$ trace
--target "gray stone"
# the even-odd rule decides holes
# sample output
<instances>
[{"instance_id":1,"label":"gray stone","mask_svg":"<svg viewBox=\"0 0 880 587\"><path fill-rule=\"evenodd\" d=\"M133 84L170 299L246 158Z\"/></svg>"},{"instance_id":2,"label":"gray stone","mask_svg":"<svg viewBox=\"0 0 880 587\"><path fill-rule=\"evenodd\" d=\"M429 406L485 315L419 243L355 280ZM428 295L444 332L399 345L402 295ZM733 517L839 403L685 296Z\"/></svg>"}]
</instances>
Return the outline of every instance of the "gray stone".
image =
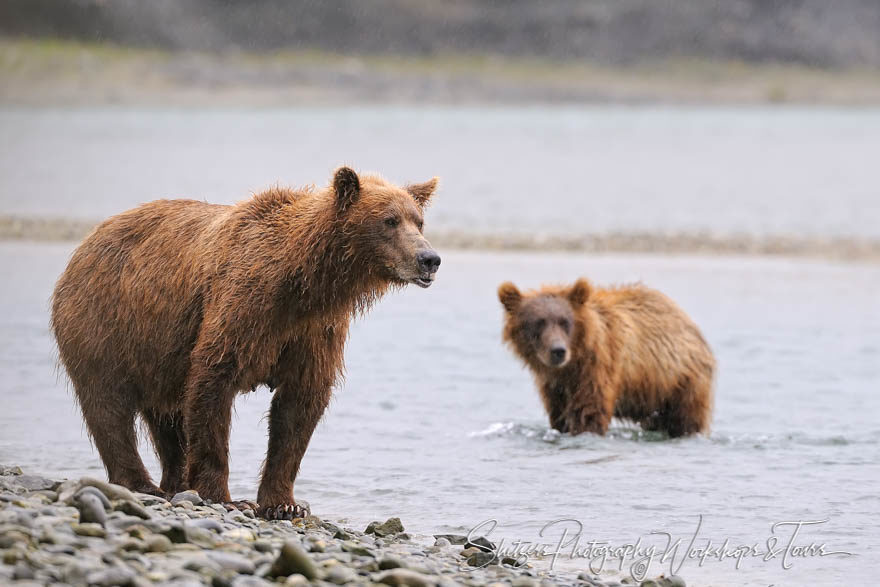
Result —
<instances>
[{"instance_id":1,"label":"gray stone","mask_svg":"<svg viewBox=\"0 0 880 587\"><path fill-rule=\"evenodd\" d=\"M475 567L484 567L493 564L497 564L497 560L495 554L490 552L477 552L468 557L467 561L470 566Z\"/></svg>"},{"instance_id":2,"label":"gray stone","mask_svg":"<svg viewBox=\"0 0 880 587\"><path fill-rule=\"evenodd\" d=\"M400 568L385 571L374 577L374 582L392 586L425 587L433 586L436 582L433 578L411 570Z\"/></svg>"},{"instance_id":3,"label":"gray stone","mask_svg":"<svg viewBox=\"0 0 880 587\"><path fill-rule=\"evenodd\" d=\"M11 506L0 511L0 524L8 524L30 528L34 527L34 519L37 515L36 511L16 506Z\"/></svg>"},{"instance_id":4,"label":"gray stone","mask_svg":"<svg viewBox=\"0 0 880 587\"><path fill-rule=\"evenodd\" d=\"M87 477L83 477L79 482L80 487L88 486L95 487L101 491L105 496L111 500L125 500L138 501L133 493L125 487L118 485L109 483L98 479Z\"/></svg>"},{"instance_id":5,"label":"gray stone","mask_svg":"<svg viewBox=\"0 0 880 587\"><path fill-rule=\"evenodd\" d=\"M105 538L106 534L106 531L100 524L94 523L77 523L70 525L74 532L74 533L80 536Z\"/></svg>"},{"instance_id":6,"label":"gray stone","mask_svg":"<svg viewBox=\"0 0 880 587\"><path fill-rule=\"evenodd\" d=\"M65 554L72 555L76 553L76 549L72 545L68 544L47 544L42 547L44 551L49 553L56 554Z\"/></svg>"},{"instance_id":7,"label":"gray stone","mask_svg":"<svg viewBox=\"0 0 880 587\"><path fill-rule=\"evenodd\" d=\"M461 557L468 558L474 554L481 552L483 551L476 547L466 547L461 552Z\"/></svg>"},{"instance_id":8,"label":"gray stone","mask_svg":"<svg viewBox=\"0 0 880 587\"><path fill-rule=\"evenodd\" d=\"M198 553L188 557L183 567L184 569L201 573L217 574L223 569L220 564L205 555Z\"/></svg>"},{"instance_id":9,"label":"gray stone","mask_svg":"<svg viewBox=\"0 0 880 587\"><path fill-rule=\"evenodd\" d=\"M362 544L352 541L346 541L342 543L341 547L343 551L351 553L355 555L364 556L374 556L373 552L368 548Z\"/></svg>"},{"instance_id":10,"label":"gray stone","mask_svg":"<svg viewBox=\"0 0 880 587\"><path fill-rule=\"evenodd\" d=\"M343 530L339 526L331 522L327 521L322 521L321 527L328 531L331 535L335 535L338 532Z\"/></svg>"},{"instance_id":11,"label":"gray stone","mask_svg":"<svg viewBox=\"0 0 880 587\"><path fill-rule=\"evenodd\" d=\"M455 545L464 545L468 542L467 536L463 535L451 534L439 534L434 536L435 540L443 539L448 540L450 544Z\"/></svg>"},{"instance_id":12,"label":"gray stone","mask_svg":"<svg viewBox=\"0 0 880 587\"><path fill-rule=\"evenodd\" d=\"M335 565L329 569L324 579L329 582L339 585L343 585L356 580L358 576L357 573L348 567L338 564L340 565Z\"/></svg>"},{"instance_id":13,"label":"gray stone","mask_svg":"<svg viewBox=\"0 0 880 587\"><path fill-rule=\"evenodd\" d=\"M143 541L133 538L128 538L120 540L119 542L117 538L113 541L117 543L116 547L118 551L141 551L145 548L145 544Z\"/></svg>"},{"instance_id":14,"label":"gray stone","mask_svg":"<svg viewBox=\"0 0 880 587\"><path fill-rule=\"evenodd\" d=\"M173 496L171 500L171 505L179 505L184 502L188 502L192 505L202 505L204 502L197 492L192 490L188 490L186 491L180 492Z\"/></svg>"},{"instance_id":15,"label":"gray stone","mask_svg":"<svg viewBox=\"0 0 880 587\"><path fill-rule=\"evenodd\" d=\"M131 585L132 581L135 577L135 573L131 570L122 566L118 566L91 572L86 576L86 581L89 585L110 586Z\"/></svg>"},{"instance_id":16,"label":"gray stone","mask_svg":"<svg viewBox=\"0 0 880 587\"><path fill-rule=\"evenodd\" d=\"M224 520L230 523L241 523L247 520L247 518L244 513L236 509L224 514Z\"/></svg>"},{"instance_id":17,"label":"gray stone","mask_svg":"<svg viewBox=\"0 0 880 587\"><path fill-rule=\"evenodd\" d=\"M494 544L484 537L481 536L470 540L465 544L465 548L470 548L475 547L486 552L493 552L496 548Z\"/></svg>"},{"instance_id":18,"label":"gray stone","mask_svg":"<svg viewBox=\"0 0 880 587\"><path fill-rule=\"evenodd\" d=\"M527 576L521 576L514 579L511 583L511 587L536 587L537 583L531 578Z\"/></svg>"},{"instance_id":19,"label":"gray stone","mask_svg":"<svg viewBox=\"0 0 880 587\"><path fill-rule=\"evenodd\" d=\"M392 555L385 555L379 562L379 570L385 570L399 568L404 568L407 566L402 559L399 558Z\"/></svg>"},{"instance_id":20,"label":"gray stone","mask_svg":"<svg viewBox=\"0 0 880 587\"><path fill-rule=\"evenodd\" d=\"M144 548L145 552L163 553L169 551L172 547L172 542L167 536L161 535L155 535L145 540Z\"/></svg>"},{"instance_id":21,"label":"gray stone","mask_svg":"<svg viewBox=\"0 0 880 587\"><path fill-rule=\"evenodd\" d=\"M35 579L35 574L33 569L23 562L19 562L14 566L13 571L13 579L17 580L30 580Z\"/></svg>"},{"instance_id":22,"label":"gray stone","mask_svg":"<svg viewBox=\"0 0 880 587\"><path fill-rule=\"evenodd\" d=\"M686 583L682 577L675 575L670 575L672 576L662 578L658 581L661 587L686 587Z\"/></svg>"},{"instance_id":23,"label":"gray stone","mask_svg":"<svg viewBox=\"0 0 880 587\"><path fill-rule=\"evenodd\" d=\"M79 518L81 523L96 523L102 526L105 524L107 517L102 501L97 496L92 493L79 493L76 498L75 504L80 514Z\"/></svg>"},{"instance_id":24,"label":"gray stone","mask_svg":"<svg viewBox=\"0 0 880 587\"><path fill-rule=\"evenodd\" d=\"M22 475L23 473L22 469L18 466L0 465L0 476L15 476Z\"/></svg>"},{"instance_id":25,"label":"gray stone","mask_svg":"<svg viewBox=\"0 0 880 587\"><path fill-rule=\"evenodd\" d=\"M58 483L46 478L34 475L19 474L19 475L0 476L0 489L12 492L17 494L40 490L51 490L58 486Z\"/></svg>"},{"instance_id":26,"label":"gray stone","mask_svg":"<svg viewBox=\"0 0 880 587\"><path fill-rule=\"evenodd\" d=\"M135 492L134 495L139 503L140 503L147 507L165 504L169 501L162 497L149 494Z\"/></svg>"},{"instance_id":27,"label":"gray stone","mask_svg":"<svg viewBox=\"0 0 880 587\"><path fill-rule=\"evenodd\" d=\"M368 534L374 534L381 537L385 537L395 534L401 533L405 530L400 519L396 517L393 517L380 524L381 523L375 521L369 524L365 531Z\"/></svg>"},{"instance_id":28,"label":"gray stone","mask_svg":"<svg viewBox=\"0 0 880 587\"><path fill-rule=\"evenodd\" d=\"M283 546L269 572L270 576L288 576L292 574L298 573L310 580L315 580L318 576L318 571L310 557L295 542L288 540Z\"/></svg>"},{"instance_id":29,"label":"gray stone","mask_svg":"<svg viewBox=\"0 0 880 587\"><path fill-rule=\"evenodd\" d=\"M439 547L447 547L452 545L452 544L447 538L443 537L440 537L435 539L435 541L434 546Z\"/></svg>"},{"instance_id":30,"label":"gray stone","mask_svg":"<svg viewBox=\"0 0 880 587\"><path fill-rule=\"evenodd\" d=\"M310 585L310 581L302 575L298 574L294 574L289 576L283 584L286 587L305 587Z\"/></svg>"},{"instance_id":31,"label":"gray stone","mask_svg":"<svg viewBox=\"0 0 880 587\"><path fill-rule=\"evenodd\" d=\"M222 569L234 571L236 573L251 574L255 573L255 566L253 562L244 556L232 552L216 551L207 552L207 556L219 564Z\"/></svg>"},{"instance_id":32,"label":"gray stone","mask_svg":"<svg viewBox=\"0 0 880 587\"><path fill-rule=\"evenodd\" d=\"M216 542L215 534L210 531L200 527L187 524L184 526L185 530L186 541L189 543L194 544L203 548L213 548Z\"/></svg>"},{"instance_id":33,"label":"gray stone","mask_svg":"<svg viewBox=\"0 0 880 587\"><path fill-rule=\"evenodd\" d=\"M145 507L138 502L127 500L124 500L117 502L115 509L126 514L143 519L150 519L151 515Z\"/></svg>"},{"instance_id":34,"label":"gray stone","mask_svg":"<svg viewBox=\"0 0 880 587\"><path fill-rule=\"evenodd\" d=\"M224 530L223 524L212 518L202 518L200 519L196 519L186 522L186 526L189 527L201 528L207 530L213 531L219 533Z\"/></svg>"},{"instance_id":35,"label":"gray stone","mask_svg":"<svg viewBox=\"0 0 880 587\"><path fill-rule=\"evenodd\" d=\"M232 587L263 587L271 585L273 584L257 576L243 575L235 578L232 583Z\"/></svg>"},{"instance_id":36,"label":"gray stone","mask_svg":"<svg viewBox=\"0 0 880 587\"><path fill-rule=\"evenodd\" d=\"M64 582L74 585L86 584L86 577L91 573L101 570L99 567L100 563L90 561L74 560L67 564L62 570L61 575Z\"/></svg>"},{"instance_id":37,"label":"gray stone","mask_svg":"<svg viewBox=\"0 0 880 587\"><path fill-rule=\"evenodd\" d=\"M110 510L112 509L110 500L107 497L100 489L90 486L80 487L74 494L73 501L74 505L80 500L83 495L93 495L100 500L105 510Z\"/></svg>"},{"instance_id":38,"label":"gray stone","mask_svg":"<svg viewBox=\"0 0 880 587\"><path fill-rule=\"evenodd\" d=\"M172 543L179 544L187 542L186 532L182 523L175 521L170 523L164 523L160 526L155 528L151 528L154 532L166 536Z\"/></svg>"},{"instance_id":39,"label":"gray stone","mask_svg":"<svg viewBox=\"0 0 880 587\"><path fill-rule=\"evenodd\" d=\"M40 490L33 492L32 496L38 497L45 498L45 503L52 503L58 500L58 495L57 491L51 490Z\"/></svg>"},{"instance_id":40,"label":"gray stone","mask_svg":"<svg viewBox=\"0 0 880 587\"><path fill-rule=\"evenodd\" d=\"M109 528L121 531L127 531L132 528L137 527L142 527L145 520L141 518L125 514L121 512L111 512L108 516L105 526Z\"/></svg>"}]
</instances>

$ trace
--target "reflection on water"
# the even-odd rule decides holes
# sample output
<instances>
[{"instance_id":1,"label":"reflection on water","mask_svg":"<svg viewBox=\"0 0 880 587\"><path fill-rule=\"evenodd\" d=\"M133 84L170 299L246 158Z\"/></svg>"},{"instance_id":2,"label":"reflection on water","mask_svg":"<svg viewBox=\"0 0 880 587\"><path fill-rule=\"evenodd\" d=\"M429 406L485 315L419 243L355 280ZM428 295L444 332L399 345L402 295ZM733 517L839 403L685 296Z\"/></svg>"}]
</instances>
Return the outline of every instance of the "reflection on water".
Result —
<instances>
[{"instance_id":1,"label":"reflection on water","mask_svg":"<svg viewBox=\"0 0 880 587\"><path fill-rule=\"evenodd\" d=\"M533 540L546 522L571 517L584 523L586 537L622 543L659 529L687 539L703 514L703 536L743 544L765 541L772 523L784 520L830 520L825 526L804 533L804 541L828 542L829 548L857 552L859 559L805 558L784 574L777 561L748 560L738 572L732 562L686 563L681 572L691 584L839 584L867 581L880 544L875 525L880 509L875 487L880 476L880 351L876 342L880 337L880 267L771 259L458 253L444 250L444 263L434 287L389 295L367 317L354 323L347 352L347 377L317 431L305 459L296 491L323 517L343 517L356 526L398 514L413 532L462 531L489 517L499 519L498 536ZM530 376L500 343L501 311L494 293L498 282L509 278L524 286L572 279L585 274L601 284L641 280L670 294L698 322L717 355L719 367L715 418L711 436L670 440L618 422L607 437L561 435L549 430ZM56 375L48 327L48 298L73 246L0 243L0 267L8 285L0 291L0 375L0 460L52 475L101 474L101 464L86 436L72 396ZM238 399L231 446L232 494L253 499L266 441L267 390ZM158 475L155 459L146 445L142 447L149 467Z\"/></svg>"}]
</instances>

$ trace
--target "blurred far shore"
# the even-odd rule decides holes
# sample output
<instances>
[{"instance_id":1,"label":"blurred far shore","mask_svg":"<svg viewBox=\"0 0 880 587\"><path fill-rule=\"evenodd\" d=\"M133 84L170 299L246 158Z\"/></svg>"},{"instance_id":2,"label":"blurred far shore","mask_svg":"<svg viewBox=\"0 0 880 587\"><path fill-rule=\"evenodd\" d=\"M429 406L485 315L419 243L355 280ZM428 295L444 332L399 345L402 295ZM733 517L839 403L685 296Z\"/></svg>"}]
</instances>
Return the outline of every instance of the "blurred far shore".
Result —
<instances>
[{"instance_id":1,"label":"blurred far shore","mask_svg":"<svg viewBox=\"0 0 880 587\"><path fill-rule=\"evenodd\" d=\"M260 1L256 2L150 0L6 0L0 4L0 104L42 106L134 105L139 106L284 106L352 104L561 104L600 103L880 105L880 4L874 0L722 0L575 0L483 2L472 0L386 0L331 2Z\"/></svg>"}]
</instances>

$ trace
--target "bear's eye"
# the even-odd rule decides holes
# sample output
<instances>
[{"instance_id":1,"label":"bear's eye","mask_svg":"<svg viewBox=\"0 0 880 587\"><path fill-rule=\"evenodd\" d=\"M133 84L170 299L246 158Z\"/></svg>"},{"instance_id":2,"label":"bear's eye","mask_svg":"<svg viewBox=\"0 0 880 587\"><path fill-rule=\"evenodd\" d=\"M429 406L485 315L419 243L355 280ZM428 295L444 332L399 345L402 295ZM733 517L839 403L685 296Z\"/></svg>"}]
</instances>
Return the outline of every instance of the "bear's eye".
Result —
<instances>
[{"instance_id":1,"label":"bear's eye","mask_svg":"<svg viewBox=\"0 0 880 587\"><path fill-rule=\"evenodd\" d=\"M558 321L559 326L567 333L568 333L571 327L571 324L569 320L563 318Z\"/></svg>"},{"instance_id":2,"label":"bear's eye","mask_svg":"<svg viewBox=\"0 0 880 587\"><path fill-rule=\"evenodd\" d=\"M390 217L385 220L385 224L390 227L392 228L396 228L399 224L399 220L395 217Z\"/></svg>"},{"instance_id":3,"label":"bear's eye","mask_svg":"<svg viewBox=\"0 0 880 587\"><path fill-rule=\"evenodd\" d=\"M536 326L536 330L540 331L544 329L546 325L546 321L545 319L541 319L536 322L535 328Z\"/></svg>"},{"instance_id":4,"label":"bear's eye","mask_svg":"<svg viewBox=\"0 0 880 587\"><path fill-rule=\"evenodd\" d=\"M424 224L422 220L419 220L417 223L417 227L420 232L423 230L423 224Z\"/></svg>"}]
</instances>

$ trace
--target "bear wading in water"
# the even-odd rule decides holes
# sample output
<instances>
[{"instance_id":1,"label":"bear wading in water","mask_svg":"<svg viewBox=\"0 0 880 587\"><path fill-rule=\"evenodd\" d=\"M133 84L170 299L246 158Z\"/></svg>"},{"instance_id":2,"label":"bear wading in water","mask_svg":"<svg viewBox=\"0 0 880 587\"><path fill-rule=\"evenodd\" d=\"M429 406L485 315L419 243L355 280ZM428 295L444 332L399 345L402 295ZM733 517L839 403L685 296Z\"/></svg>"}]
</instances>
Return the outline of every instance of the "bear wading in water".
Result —
<instances>
[{"instance_id":1,"label":"bear wading in water","mask_svg":"<svg viewBox=\"0 0 880 587\"><path fill-rule=\"evenodd\" d=\"M561 432L606 434L613 416L634 420L647 430L661 430L674 437L708 431L711 419L715 362L711 350L694 323L672 300L658 291L639 285L615 288L593 288L587 280L581 279L571 286L549 287L523 293L511 282L499 286L498 295L505 310L503 339L533 372L551 426Z\"/></svg>"},{"instance_id":2,"label":"bear wading in water","mask_svg":"<svg viewBox=\"0 0 880 587\"><path fill-rule=\"evenodd\" d=\"M437 179L401 188L373 175L360 175L342 166L326 189L271 189L231 207L190 200L158 200L110 218L98 226L75 251L53 294L51 323L61 361L73 385L89 431L112 482L140 492L169 495L185 489L197 490L203 498L232 507L252 507L264 518L293 519L307 513L294 501L293 486L303 455L342 372L344 346L352 316L364 312L391 287L413 284L430 287L441 260L422 234L423 212L436 188ZM232 502L228 490L228 447L232 408L236 395L264 384L275 390L269 414L269 442L256 502ZM144 419L162 466L161 489L153 483L137 452L135 418Z\"/></svg>"}]
</instances>

